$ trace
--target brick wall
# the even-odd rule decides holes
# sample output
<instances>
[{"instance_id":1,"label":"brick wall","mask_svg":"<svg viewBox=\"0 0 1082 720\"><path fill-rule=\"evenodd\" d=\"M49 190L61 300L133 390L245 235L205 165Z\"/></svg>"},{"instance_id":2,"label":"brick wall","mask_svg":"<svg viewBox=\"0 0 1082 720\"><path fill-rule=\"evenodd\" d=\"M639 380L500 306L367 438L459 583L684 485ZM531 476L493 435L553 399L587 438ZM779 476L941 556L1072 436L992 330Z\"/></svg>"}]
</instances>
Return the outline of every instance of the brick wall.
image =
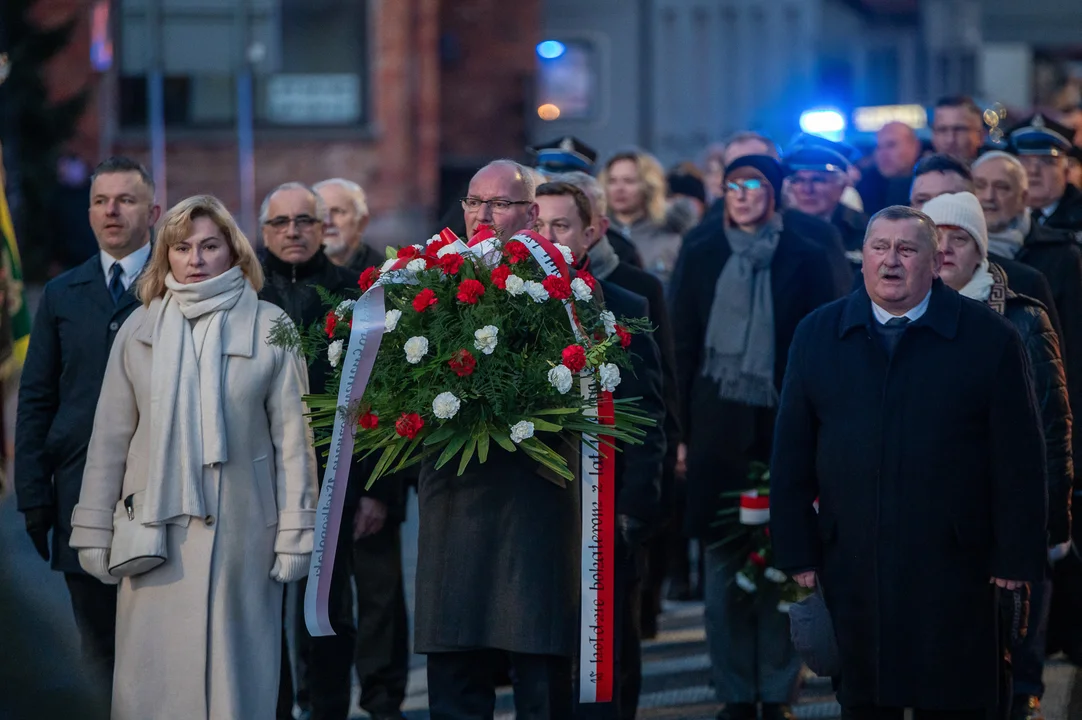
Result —
<instances>
[{"instance_id":1,"label":"brick wall","mask_svg":"<svg viewBox=\"0 0 1082 720\"><path fill-rule=\"evenodd\" d=\"M500 156L522 157L527 140L525 113L533 111L533 81L536 61L535 48L541 37L541 0L451 0L443 3L440 15L442 64L440 78L442 92L441 123L442 131L441 154L445 164L474 164Z\"/></svg>"}]
</instances>

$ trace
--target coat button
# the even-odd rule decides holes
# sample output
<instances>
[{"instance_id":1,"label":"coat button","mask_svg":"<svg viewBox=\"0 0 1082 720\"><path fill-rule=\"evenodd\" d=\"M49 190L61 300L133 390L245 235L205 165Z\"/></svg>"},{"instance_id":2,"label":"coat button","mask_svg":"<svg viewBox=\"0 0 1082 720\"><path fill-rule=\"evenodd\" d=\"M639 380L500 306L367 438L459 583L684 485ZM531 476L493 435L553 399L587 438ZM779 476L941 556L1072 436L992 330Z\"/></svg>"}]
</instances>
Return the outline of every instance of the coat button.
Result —
<instances>
[{"instance_id":1,"label":"coat button","mask_svg":"<svg viewBox=\"0 0 1082 720\"><path fill-rule=\"evenodd\" d=\"M204 521L206 526L210 527L214 525L215 521L215 517L212 515L207 515Z\"/></svg>"},{"instance_id":2,"label":"coat button","mask_svg":"<svg viewBox=\"0 0 1082 720\"><path fill-rule=\"evenodd\" d=\"M115 322L111 322L109 326L109 330L114 332L118 330L119 328L119 323Z\"/></svg>"}]
</instances>

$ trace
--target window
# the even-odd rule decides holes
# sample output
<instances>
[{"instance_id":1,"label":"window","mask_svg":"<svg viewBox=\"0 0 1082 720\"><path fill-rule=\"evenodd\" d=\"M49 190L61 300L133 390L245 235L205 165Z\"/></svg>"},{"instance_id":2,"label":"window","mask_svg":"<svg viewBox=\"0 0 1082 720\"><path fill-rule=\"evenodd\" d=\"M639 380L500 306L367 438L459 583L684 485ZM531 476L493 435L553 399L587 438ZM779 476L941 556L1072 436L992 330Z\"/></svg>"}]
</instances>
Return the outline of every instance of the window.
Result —
<instances>
[{"instance_id":1,"label":"window","mask_svg":"<svg viewBox=\"0 0 1082 720\"><path fill-rule=\"evenodd\" d=\"M158 17L160 62L164 73L165 123L170 127L212 128L232 126L236 118L236 73L241 57L247 57L253 71L255 121L260 126L350 127L366 121L365 102L367 62L366 3L360 0L243 0L246 12L241 20L236 0L122 0L119 99L120 124L125 127L139 127L147 122L147 85L149 22ZM242 33L248 46L240 53ZM152 1L159 10L148 13Z\"/></svg>"},{"instance_id":2,"label":"window","mask_svg":"<svg viewBox=\"0 0 1082 720\"><path fill-rule=\"evenodd\" d=\"M566 42L548 40L539 44L537 49L538 63L538 113L543 120L568 119L581 120L593 118L597 113L596 101L598 74L596 51L591 43L578 41Z\"/></svg>"}]
</instances>

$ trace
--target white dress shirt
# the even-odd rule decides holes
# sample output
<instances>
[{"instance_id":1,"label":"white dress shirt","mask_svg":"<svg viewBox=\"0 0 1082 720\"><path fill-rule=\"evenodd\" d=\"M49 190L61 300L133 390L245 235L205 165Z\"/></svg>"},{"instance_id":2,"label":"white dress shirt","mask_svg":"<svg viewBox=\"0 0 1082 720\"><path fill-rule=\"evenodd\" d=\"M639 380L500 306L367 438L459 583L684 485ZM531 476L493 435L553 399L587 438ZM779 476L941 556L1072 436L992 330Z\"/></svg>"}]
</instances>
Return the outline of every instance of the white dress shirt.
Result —
<instances>
[{"instance_id":1,"label":"white dress shirt","mask_svg":"<svg viewBox=\"0 0 1082 720\"><path fill-rule=\"evenodd\" d=\"M100 251L100 258L107 288L111 279L111 269L114 264L119 262L121 269L121 283L127 291L138 276L149 259L152 246L148 243L119 261L104 251Z\"/></svg>"},{"instance_id":2,"label":"white dress shirt","mask_svg":"<svg viewBox=\"0 0 1082 720\"><path fill-rule=\"evenodd\" d=\"M1042 208L1040 222L1043 225L1055 213L1061 201L1058 199L1049 205Z\"/></svg>"},{"instance_id":3,"label":"white dress shirt","mask_svg":"<svg viewBox=\"0 0 1082 720\"><path fill-rule=\"evenodd\" d=\"M897 316L892 314L878 305L873 300L872 305L873 313L877 322L884 325L890 320L896 317L905 317L914 322L924 315L928 308L931 296L930 290L923 300L919 304L900 316Z\"/></svg>"}]
</instances>

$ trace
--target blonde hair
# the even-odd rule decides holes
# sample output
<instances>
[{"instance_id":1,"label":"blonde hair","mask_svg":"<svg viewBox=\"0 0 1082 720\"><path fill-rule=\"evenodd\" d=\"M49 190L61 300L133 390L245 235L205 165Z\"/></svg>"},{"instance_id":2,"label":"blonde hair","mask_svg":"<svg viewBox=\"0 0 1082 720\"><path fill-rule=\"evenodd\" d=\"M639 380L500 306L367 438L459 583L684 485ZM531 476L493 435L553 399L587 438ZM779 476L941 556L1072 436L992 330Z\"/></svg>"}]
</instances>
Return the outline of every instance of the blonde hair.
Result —
<instances>
[{"instance_id":1,"label":"blonde hair","mask_svg":"<svg viewBox=\"0 0 1082 720\"><path fill-rule=\"evenodd\" d=\"M150 259L138 282L137 297L147 306L152 300L164 296L166 289L165 281L170 272L168 249L191 236L193 221L201 217L207 217L217 226L233 255L233 267L240 267L247 280L257 292L263 288L264 276L260 263L252 246L224 204L213 195L197 195L180 201L167 212L161 221Z\"/></svg>"},{"instance_id":2,"label":"blonde hair","mask_svg":"<svg viewBox=\"0 0 1082 720\"><path fill-rule=\"evenodd\" d=\"M640 182L643 188L644 203L644 210L649 219L656 224L664 223L666 210L667 183L664 170L659 161L652 155L644 151L621 151L607 162L598 179L603 187L607 187L611 169L615 163L625 160L630 160L635 164Z\"/></svg>"}]
</instances>

